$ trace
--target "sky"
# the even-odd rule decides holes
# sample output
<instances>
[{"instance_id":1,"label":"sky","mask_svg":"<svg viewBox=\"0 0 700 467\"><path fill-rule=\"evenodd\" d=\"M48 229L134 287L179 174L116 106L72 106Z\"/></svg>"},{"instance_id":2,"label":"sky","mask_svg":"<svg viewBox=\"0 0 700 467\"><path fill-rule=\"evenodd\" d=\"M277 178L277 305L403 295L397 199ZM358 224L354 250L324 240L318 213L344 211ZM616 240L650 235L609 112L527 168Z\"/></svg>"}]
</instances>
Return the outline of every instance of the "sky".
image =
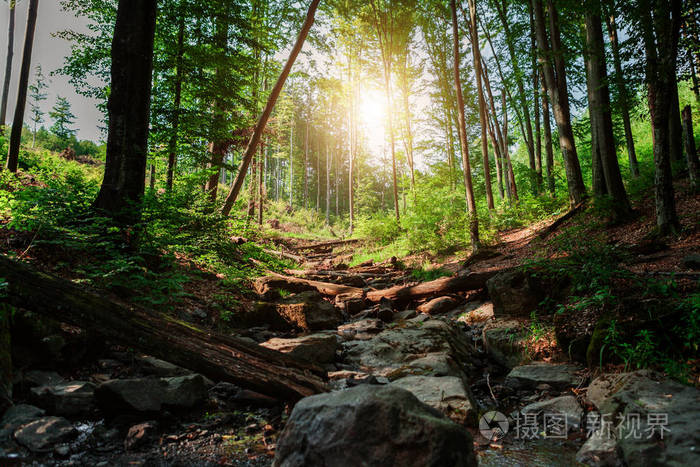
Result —
<instances>
[{"instance_id":1,"label":"sky","mask_svg":"<svg viewBox=\"0 0 700 467\"><path fill-rule=\"evenodd\" d=\"M58 0L39 0L38 14L32 58L32 72L29 83L34 82L34 73L36 65L41 64L44 73L50 80L47 100L43 102L41 107L47 114L43 125L47 127L51 125L48 112L55 103L58 96L66 97L72 105L72 112L77 116L75 126L78 138L99 142L102 136L98 127L102 115L96 107L96 101L76 94L67 77L60 75L49 76L50 72L57 70L63 63L65 58L70 52L70 44L66 41L52 37L52 33L67 29L86 32L85 21L75 17L72 13L62 11ZM12 78L8 103L8 124L14 115L26 25L28 0L19 0L16 10ZM7 45L7 30L9 22L9 11L6 0L0 3L0 73L4 79ZM25 122L29 121L28 106L25 115Z\"/></svg>"}]
</instances>

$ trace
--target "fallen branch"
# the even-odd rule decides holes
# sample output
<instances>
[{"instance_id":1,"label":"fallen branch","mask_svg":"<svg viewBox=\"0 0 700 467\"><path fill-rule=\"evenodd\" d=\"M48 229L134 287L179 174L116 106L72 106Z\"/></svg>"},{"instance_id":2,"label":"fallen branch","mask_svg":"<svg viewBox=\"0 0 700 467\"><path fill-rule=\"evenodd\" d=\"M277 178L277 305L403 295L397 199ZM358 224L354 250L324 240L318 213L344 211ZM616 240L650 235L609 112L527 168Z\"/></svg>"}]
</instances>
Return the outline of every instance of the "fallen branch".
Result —
<instances>
[{"instance_id":1,"label":"fallen branch","mask_svg":"<svg viewBox=\"0 0 700 467\"><path fill-rule=\"evenodd\" d=\"M263 249L263 252L267 253L267 254L291 260L297 263L304 263L306 259L300 256L295 255L281 251L271 250L267 249Z\"/></svg>"},{"instance_id":2,"label":"fallen branch","mask_svg":"<svg viewBox=\"0 0 700 467\"><path fill-rule=\"evenodd\" d=\"M314 288L323 295L333 297L343 294L357 298L363 298L364 292L362 289L354 287L335 284L304 279L290 276L286 276L272 272L268 272L268 276L287 283L291 285L306 285Z\"/></svg>"},{"instance_id":3,"label":"fallen branch","mask_svg":"<svg viewBox=\"0 0 700 467\"><path fill-rule=\"evenodd\" d=\"M361 241L358 239L349 239L345 240L336 240L324 242L316 243L304 246L295 247L294 249L298 251L315 249L319 249L344 245L357 243Z\"/></svg>"},{"instance_id":4,"label":"fallen branch","mask_svg":"<svg viewBox=\"0 0 700 467\"><path fill-rule=\"evenodd\" d=\"M314 365L301 362L281 353L270 350L234 337L203 331L163 313L134 306L126 306L88 291L68 281L33 270L24 265L0 256L0 274L8 283L4 296L0 301L45 315L57 320L80 327L105 339L155 356L206 376L215 381L227 381L273 397L292 401L327 390L325 371Z\"/></svg>"},{"instance_id":5,"label":"fallen branch","mask_svg":"<svg viewBox=\"0 0 700 467\"><path fill-rule=\"evenodd\" d=\"M568 212L557 219L551 224L543 229L538 234L538 238L544 238L546 237L560 227L563 223L567 221L583 210L586 206L586 202L582 201Z\"/></svg>"}]
</instances>

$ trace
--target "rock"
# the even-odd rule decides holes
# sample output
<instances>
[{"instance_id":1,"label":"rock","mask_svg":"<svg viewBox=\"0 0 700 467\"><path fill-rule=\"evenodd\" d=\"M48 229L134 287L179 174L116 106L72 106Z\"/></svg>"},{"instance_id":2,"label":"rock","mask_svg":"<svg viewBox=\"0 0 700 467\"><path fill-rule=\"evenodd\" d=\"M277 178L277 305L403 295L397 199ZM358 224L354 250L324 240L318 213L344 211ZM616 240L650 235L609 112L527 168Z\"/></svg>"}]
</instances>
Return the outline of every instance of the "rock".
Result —
<instances>
[{"instance_id":1,"label":"rock","mask_svg":"<svg viewBox=\"0 0 700 467\"><path fill-rule=\"evenodd\" d=\"M384 324L381 320L373 318L369 318L338 326L338 334L342 337L346 337L357 340L367 340L384 330Z\"/></svg>"},{"instance_id":2,"label":"rock","mask_svg":"<svg viewBox=\"0 0 700 467\"><path fill-rule=\"evenodd\" d=\"M334 362L336 352L339 348L338 340L335 334L328 333L324 334L319 333L291 339L275 338L269 340L259 345L270 349L289 354L296 358L319 364Z\"/></svg>"},{"instance_id":3,"label":"rock","mask_svg":"<svg viewBox=\"0 0 700 467\"><path fill-rule=\"evenodd\" d=\"M25 404L19 404L11 407L7 410L0 421L0 440L10 437L15 430L20 426L40 418L46 414L44 410L34 406Z\"/></svg>"},{"instance_id":4,"label":"rock","mask_svg":"<svg viewBox=\"0 0 700 467\"><path fill-rule=\"evenodd\" d=\"M417 311L424 314L433 315L445 313L453 309L458 305L458 301L451 297L442 297L436 298L420 305L417 309Z\"/></svg>"},{"instance_id":5,"label":"rock","mask_svg":"<svg viewBox=\"0 0 700 467\"><path fill-rule=\"evenodd\" d=\"M697 271L700 270L700 254L694 253L686 256L682 259L682 266L685 268Z\"/></svg>"},{"instance_id":6,"label":"rock","mask_svg":"<svg viewBox=\"0 0 700 467\"><path fill-rule=\"evenodd\" d=\"M697 447L700 443L700 390L665 378L661 375L647 370L615 375L603 375L592 382L587 393L588 400L597 407L601 414L613 423L611 431L619 433L618 446L627 465L641 466L672 465L700 465L700 452ZM629 422L635 419L639 422Z\"/></svg>"},{"instance_id":7,"label":"rock","mask_svg":"<svg viewBox=\"0 0 700 467\"><path fill-rule=\"evenodd\" d=\"M221 409L238 409L242 406L265 407L271 407L279 405L280 401L269 396L264 395L257 392L241 388L233 384L225 382L219 382L209 390L210 401Z\"/></svg>"},{"instance_id":8,"label":"rock","mask_svg":"<svg viewBox=\"0 0 700 467\"><path fill-rule=\"evenodd\" d=\"M581 367L571 364L552 364L539 362L527 365L520 366L513 368L506 378L506 384L513 386L522 386L534 388L541 383L546 383L559 390L564 390L573 387L579 387L583 382L583 378L576 373L581 371Z\"/></svg>"},{"instance_id":9,"label":"rock","mask_svg":"<svg viewBox=\"0 0 700 467\"><path fill-rule=\"evenodd\" d=\"M523 325L520 321L514 320L497 320L487 323L482 332L482 337L484 348L498 363L509 368L528 363L530 359L527 351L526 342L523 331Z\"/></svg>"},{"instance_id":10,"label":"rock","mask_svg":"<svg viewBox=\"0 0 700 467\"><path fill-rule=\"evenodd\" d=\"M472 361L475 353L466 336L456 325L438 320L430 320L423 322L408 320L401 326L386 330L367 340L344 342L342 345L345 357L345 362L360 370L380 376L386 376L391 380L412 374L436 376L436 372L429 368L415 367L415 361L428 355L441 353L447 356L440 361L452 360L453 364L449 376L463 376L463 368L470 373L474 370ZM444 366L439 372L444 372Z\"/></svg>"},{"instance_id":11,"label":"rock","mask_svg":"<svg viewBox=\"0 0 700 467\"><path fill-rule=\"evenodd\" d=\"M149 443L157 436L158 426L157 422L153 421L148 421L133 426L129 428L124 444L124 450L129 451L134 450Z\"/></svg>"},{"instance_id":12,"label":"rock","mask_svg":"<svg viewBox=\"0 0 700 467\"><path fill-rule=\"evenodd\" d=\"M438 410L454 421L462 425L475 426L477 413L476 406L470 391L464 384L461 378L452 376L437 377L429 376L409 376L394 381L389 385L408 390L422 402Z\"/></svg>"},{"instance_id":13,"label":"rock","mask_svg":"<svg viewBox=\"0 0 700 467\"><path fill-rule=\"evenodd\" d=\"M141 355L136 357L137 363L138 361L140 371L148 375L153 375L163 377L183 376L188 374L192 374L192 372L183 368L173 364L148 355Z\"/></svg>"},{"instance_id":14,"label":"rock","mask_svg":"<svg viewBox=\"0 0 700 467\"><path fill-rule=\"evenodd\" d=\"M362 298L357 298L356 294L350 293L336 295L335 301L335 305L350 316L354 315L360 312L365 309L365 300Z\"/></svg>"},{"instance_id":15,"label":"rock","mask_svg":"<svg viewBox=\"0 0 700 467\"><path fill-rule=\"evenodd\" d=\"M344 466L391 466L410 465L433 466L477 466L471 436L466 430L450 420L436 410L422 403L408 391L392 386L361 385L344 391L316 395L303 399L296 405L278 442L273 466L281 467L321 465Z\"/></svg>"},{"instance_id":16,"label":"rock","mask_svg":"<svg viewBox=\"0 0 700 467\"><path fill-rule=\"evenodd\" d=\"M404 310L406 311L397 312L395 315L395 319L398 320L408 320L413 318L417 316L417 311L415 310Z\"/></svg>"},{"instance_id":17,"label":"rock","mask_svg":"<svg viewBox=\"0 0 700 467\"><path fill-rule=\"evenodd\" d=\"M66 419L59 417L44 417L24 425L15 431L14 436L17 442L34 452L48 452L52 451L55 444L67 442L78 436L78 431Z\"/></svg>"},{"instance_id":18,"label":"rock","mask_svg":"<svg viewBox=\"0 0 700 467\"><path fill-rule=\"evenodd\" d=\"M495 275L486 282L489 294L494 306L494 317L510 316L521 317L528 317L531 311L535 310L544 297L544 293L541 289L530 276L521 271L506 271Z\"/></svg>"},{"instance_id":19,"label":"rock","mask_svg":"<svg viewBox=\"0 0 700 467\"><path fill-rule=\"evenodd\" d=\"M266 276L257 279L254 283L254 289L263 300L277 300L280 296L279 290L283 290L294 293L310 291L315 291L315 288L307 284L303 283L290 282L286 280L270 276Z\"/></svg>"},{"instance_id":20,"label":"rock","mask_svg":"<svg viewBox=\"0 0 700 467\"><path fill-rule=\"evenodd\" d=\"M95 392L99 406L109 413L124 411L152 412L161 410L163 406L178 408L191 408L205 400L208 392L206 382L201 375L196 374L186 376L167 378L147 378L111 380L101 384Z\"/></svg>"},{"instance_id":21,"label":"rock","mask_svg":"<svg viewBox=\"0 0 700 467\"><path fill-rule=\"evenodd\" d=\"M43 386L32 388L31 391L32 397L37 405L45 409L50 413L60 415L74 415L87 413L91 411L95 408L94 392L96 387L93 383L80 381L70 381L49 386Z\"/></svg>"},{"instance_id":22,"label":"rock","mask_svg":"<svg viewBox=\"0 0 700 467\"><path fill-rule=\"evenodd\" d=\"M613 435L612 430L609 434L606 430L598 429L593 433L579 450L576 455L576 461L590 466L599 467L617 467L623 465L620 458L617 446L617 441Z\"/></svg>"},{"instance_id":23,"label":"rock","mask_svg":"<svg viewBox=\"0 0 700 467\"><path fill-rule=\"evenodd\" d=\"M23 381L26 384L31 387L38 386L50 386L60 384L65 382L66 380L56 372L43 371L33 370L35 371L30 371L24 374Z\"/></svg>"},{"instance_id":24,"label":"rock","mask_svg":"<svg viewBox=\"0 0 700 467\"><path fill-rule=\"evenodd\" d=\"M323 330L336 328L342 321L342 312L332 304L324 300L322 296L316 291L298 293L283 300L275 306L278 314L288 322L294 326L306 331Z\"/></svg>"},{"instance_id":25,"label":"rock","mask_svg":"<svg viewBox=\"0 0 700 467\"><path fill-rule=\"evenodd\" d=\"M580 428L583 414L583 410L574 396L568 395L530 404L520 410L523 415L532 413L553 414L560 414L566 417L566 425L570 431Z\"/></svg>"}]
</instances>

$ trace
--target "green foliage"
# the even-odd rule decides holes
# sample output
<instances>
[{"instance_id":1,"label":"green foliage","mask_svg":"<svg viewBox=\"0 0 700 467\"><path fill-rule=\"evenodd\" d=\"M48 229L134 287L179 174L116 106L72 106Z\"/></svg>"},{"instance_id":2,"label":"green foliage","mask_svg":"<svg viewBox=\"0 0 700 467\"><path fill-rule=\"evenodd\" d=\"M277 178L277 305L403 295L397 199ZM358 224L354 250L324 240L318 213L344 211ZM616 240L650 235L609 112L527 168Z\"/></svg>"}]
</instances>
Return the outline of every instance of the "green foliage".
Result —
<instances>
[{"instance_id":1,"label":"green foliage","mask_svg":"<svg viewBox=\"0 0 700 467\"><path fill-rule=\"evenodd\" d=\"M369 216L359 218L357 223L356 232L356 237L372 240L382 245L387 245L398 239L401 233L400 227L395 218L391 213L377 213Z\"/></svg>"},{"instance_id":2,"label":"green foliage","mask_svg":"<svg viewBox=\"0 0 700 467\"><path fill-rule=\"evenodd\" d=\"M438 268L432 267L429 263L420 268L414 269L411 272L411 277L417 281L424 282L435 280L442 277L450 276L451 274L443 268Z\"/></svg>"},{"instance_id":3,"label":"green foliage","mask_svg":"<svg viewBox=\"0 0 700 467\"><path fill-rule=\"evenodd\" d=\"M57 96L57 102L49 113L54 122L50 129L51 132L61 140L67 141L76 134L76 129L71 128L76 118L71 109L71 105L65 97Z\"/></svg>"}]
</instances>

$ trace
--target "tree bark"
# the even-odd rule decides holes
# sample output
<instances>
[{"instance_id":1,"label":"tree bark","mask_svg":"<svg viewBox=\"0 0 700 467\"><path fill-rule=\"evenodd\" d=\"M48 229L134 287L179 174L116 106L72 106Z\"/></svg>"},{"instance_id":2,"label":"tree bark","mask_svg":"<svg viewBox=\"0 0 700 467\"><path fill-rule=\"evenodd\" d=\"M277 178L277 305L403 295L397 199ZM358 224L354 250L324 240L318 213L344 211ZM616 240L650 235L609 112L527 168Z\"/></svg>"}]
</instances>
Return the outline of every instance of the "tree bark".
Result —
<instances>
[{"instance_id":1,"label":"tree bark","mask_svg":"<svg viewBox=\"0 0 700 467\"><path fill-rule=\"evenodd\" d=\"M15 12L16 5L15 0L10 0L9 5L8 45L2 95L2 100L0 104L0 128L3 134L6 121L7 109L12 71L12 66L14 51Z\"/></svg>"},{"instance_id":2,"label":"tree bark","mask_svg":"<svg viewBox=\"0 0 700 467\"><path fill-rule=\"evenodd\" d=\"M539 83L540 75L538 71L537 56L536 52L537 48L534 20L534 15L532 5L529 5L530 27L531 52L532 60L532 72L534 107L535 135L534 134L536 186L535 189L538 194L542 192L543 179L542 168L541 124L540 123L540 88Z\"/></svg>"},{"instance_id":3,"label":"tree bark","mask_svg":"<svg viewBox=\"0 0 700 467\"><path fill-rule=\"evenodd\" d=\"M559 132L559 137L567 178L570 200L571 204L578 204L586 197L586 191L576 150L570 115L565 67L559 35L557 11L549 0L550 28L552 44L551 49L547 37L543 4L542 0L532 0L533 4L539 54L548 90ZM556 69L556 76L550 57L553 53Z\"/></svg>"},{"instance_id":4,"label":"tree bark","mask_svg":"<svg viewBox=\"0 0 700 467\"><path fill-rule=\"evenodd\" d=\"M508 142L508 117L506 97L506 93L502 91L503 124L503 147L509 183L509 188L513 199L517 201L519 200L512 162L511 160Z\"/></svg>"},{"instance_id":5,"label":"tree bark","mask_svg":"<svg viewBox=\"0 0 700 467\"><path fill-rule=\"evenodd\" d=\"M688 167L691 190L696 194L699 190L700 186L698 182L698 177L700 174L700 165L698 161L698 156L694 137L692 117L691 107L689 105L684 108L682 113L683 119L683 127L685 138L685 149Z\"/></svg>"},{"instance_id":6,"label":"tree bark","mask_svg":"<svg viewBox=\"0 0 700 467\"><path fill-rule=\"evenodd\" d=\"M118 8L112 48L111 91L108 102L109 123L106 162L103 183L94 205L109 216L125 224L133 224L140 219L140 205L144 191L146 162L148 153L148 140L154 36L156 20L157 0L120 0Z\"/></svg>"},{"instance_id":7,"label":"tree bark","mask_svg":"<svg viewBox=\"0 0 700 467\"><path fill-rule=\"evenodd\" d=\"M217 334L200 330L189 324L182 324L168 315L132 306L128 307L94 294L70 282L32 270L25 266L0 256L0 273L9 284L6 296L3 300L15 306L25 308L60 321L80 327L106 339L150 354L204 375L216 381L227 381L278 398L295 401L303 397L327 390L325 383L325 371L313 365L300 362L285 354L269 350L234 337Z\"/></svg>"},{"instance_id":8,"label":"tree bark","mask_svg":"<svg viewBox=\"0 0 700 467\"><path fill-rule=\"evenodd\" d=\"M683 148L682 127L680 113L680 107L677 82L677 75L675 69L668 74L672 74L672 79L675 84L671 88L671 99L668 118L669 128L669 150L672 162L678 162L683 160Z\"/></svg>"},{"instance_id":9,"label":"tree bark","mask_svg":"<svg viewBox=\"0 0 700 467\"><path fill-rule=\"evenodd\" d=\"M639 169L631 126L629 92L625 82L623 73L615 14L614 0L607 0L608 6L608 13L606 16L606 20L609 38L613 55L613 60L615 72L615 80L618 90L620 103L619 104L623 121L627 151L631 175L636 178L639 177Z\"/></svg>"},{"instance_id":10,"label":"tree bark","mask_svg":"<svg viewBox=\"0 0 700 467\"><path fill-rule=\"evenodd\" d=\"M169 141L169 150L167 171L166 180L166 188L168 191L172 190L174 176L174 172L177 161L177 149L179 122L181 109L181 99L183 75L184 41L184 30L185 24L183 15L180 20L178 35L178 45L176 63L176 71L174 101L174 112L171 132L171 137Z\"/></svg>"},{"instance_id":11,"label":"tree bark","mask_svg":"<svg viewBox=\"0 0 700 467\"><path fill-rule=\"evenodd\" d=\"M240 168L238 174L222 208L222 215L228 216L240 192L249 166L271 113L287 78L296 59L305 41L310 29L313 24L316 10L321 0L312 0L307 13L305 21L279 78L272 90L265 108L259 119L252 136L244 153Z\"/></svg>"},{"instance_id":12,"label":"tree bark","mask_svg":"<svg viewBox=\"0 0 700 467\"><path fill-rule=\"evenodd\" d=\"M464 179L470 236L473 251L477 251L480 247L478 220L472 182L468 143L467 140L463 97L459 69L460 65L459 38L457 19L456 3L455 0L451 0L453 48L453 70L455 91L457 100L457 105L458 127L460 139L463 164Z\"/></svg>"},{"instance_id":13,"label":"tree bark","mask_svg":"<svg viewBox=\"0 0 700 467\"><path fill-rule=\"evenodd\" d=\"M7 169L12 172L17 172L22 129L24 121L24 116L30 71L31 69L31 61L38 6L38 0L30 0L28 12L23 54L17 98L17 102L13 119L10 139L9 150L7 161Z\"/></svg>"},{"instance_id":14,"label":"tree bark","mask_svg":"<svg viewBox=\"0 0 700 467\"><path fill-rule=\"evenodd\" d=\"M540 68L541 79L540 80L542 88L542 97L541 101L542 105L542 118L544 130L544 143L546 154L546 168L548 189L554 198L556 195L556 190L553 170L554 166L553 144L552 139L550 111L545 80Z\"/></svg>"}]
</instances>

